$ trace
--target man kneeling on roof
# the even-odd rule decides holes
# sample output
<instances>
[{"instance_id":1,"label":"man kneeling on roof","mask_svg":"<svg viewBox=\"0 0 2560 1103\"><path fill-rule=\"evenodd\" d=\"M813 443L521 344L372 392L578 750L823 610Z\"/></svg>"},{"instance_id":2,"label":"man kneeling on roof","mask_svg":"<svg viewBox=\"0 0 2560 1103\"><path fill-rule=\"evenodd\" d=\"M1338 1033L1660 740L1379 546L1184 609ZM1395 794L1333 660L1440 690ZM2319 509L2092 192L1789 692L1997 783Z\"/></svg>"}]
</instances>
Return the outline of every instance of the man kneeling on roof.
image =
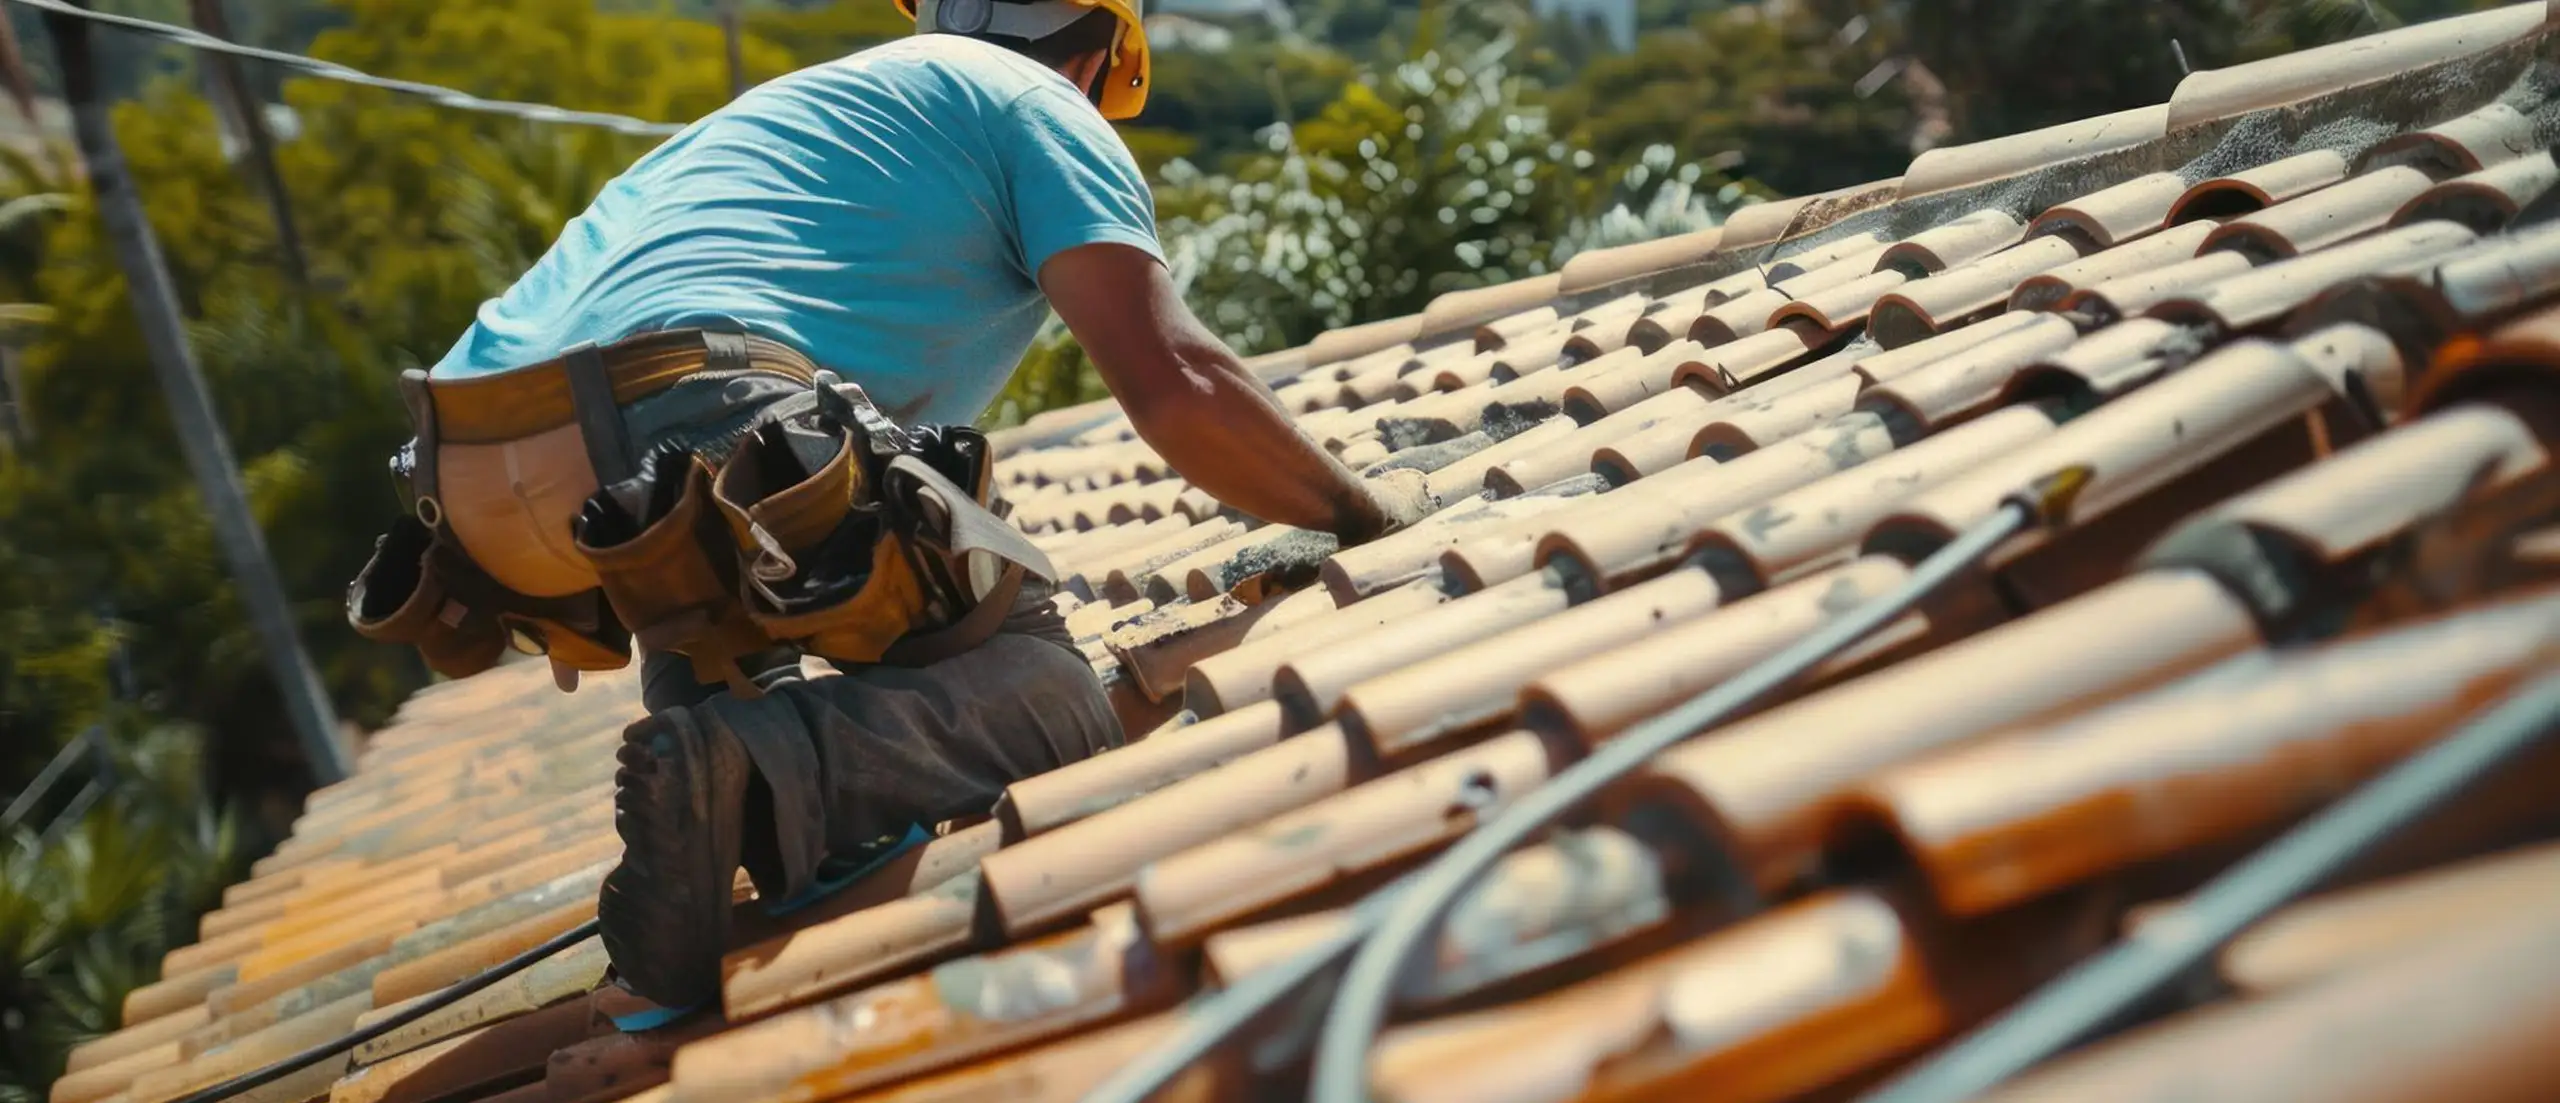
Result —
<instances>
[{"instance_id":1,"label":"man kneeling on roof","mask_svg":"<svg viewBox=\"0 0 2560 1103\"><path fill-rule=\"evenodd\" d=\"M637 644L646 717L625 730L613 798L625 854L599 899L604 943L628 988L672 1009L715 997L737 868L778 908L810 900L888 846L942 820L986 812L1007 784L1117 747L1125 737L1090 666L1063 629L1045 557L994 513L988 441L968 426L996 397L1051 308L1079 340L1140 435L1194 486L1251 515L1363 542L1411 521L1423 507L1417 478L1363 481L1295 430L1273 397L1187 309L1167 278L1143 176L1106 121L1135 115L1148 91L1140 0L898 0L921 34L767 82L687 129L624 171L432 369L401 380L417 436L393 461L410 507L349 591L349 618L370 638L416 645L448 677L490 668L508 645L547 655L563 690L583 671L620 669ZM820 656L840 673L805 678L802 655Z\"/></svg>"}]
</instances>

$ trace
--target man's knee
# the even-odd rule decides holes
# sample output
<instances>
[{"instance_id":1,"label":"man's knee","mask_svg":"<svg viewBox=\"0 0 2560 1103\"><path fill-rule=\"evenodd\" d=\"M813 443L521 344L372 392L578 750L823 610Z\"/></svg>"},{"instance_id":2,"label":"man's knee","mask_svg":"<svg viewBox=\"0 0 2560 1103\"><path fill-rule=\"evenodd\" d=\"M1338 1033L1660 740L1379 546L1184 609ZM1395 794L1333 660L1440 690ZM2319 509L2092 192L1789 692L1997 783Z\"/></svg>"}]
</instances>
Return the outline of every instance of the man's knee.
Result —
<instances>
[{"instance_id":1,"label":"man's knee","mask_svg":"<svg viewBox=\"0 0 2560 1103\"><path fill-rule=\"evenodd\" d=\"M1125 744L1125 735L1103 687L1088 661L1069 644L1061 644L1037 635L1009 633L999 634L980 648L937 667L956 685L1002 701L1015 717L1020 734L1042 738L1050 757L1048 768L1065 765Z\"/></svg>"}]
</instances>

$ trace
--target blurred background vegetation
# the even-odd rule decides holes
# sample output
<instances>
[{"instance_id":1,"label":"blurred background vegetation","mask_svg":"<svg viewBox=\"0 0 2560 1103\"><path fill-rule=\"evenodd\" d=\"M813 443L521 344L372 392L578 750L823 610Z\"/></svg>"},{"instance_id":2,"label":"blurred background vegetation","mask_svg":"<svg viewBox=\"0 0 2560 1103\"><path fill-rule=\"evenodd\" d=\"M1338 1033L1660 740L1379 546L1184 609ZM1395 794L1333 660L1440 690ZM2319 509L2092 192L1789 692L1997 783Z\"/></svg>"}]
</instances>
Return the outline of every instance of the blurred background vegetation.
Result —
<instances>
[{"instance_id":1,"label":"blurred background vegetation","mask_svg":"<svg viewBox=\"0 0 2560 1103\"><path fill-rule=\"evenodd\" d=\"M1264 15L1191 20L1166 30L1151 110L1123 132L1157 184L1160 221L1181 281L1202 315L1246 353L1289 347L1331 327L1412 312L1445 291L1551 271L1576 251L1710 226L1739 204L1894 176L1916 152L2164 100L2188 64L2212 68L2491 4L2464 0L1630 0L1637 34L1629 50L1563 3L1504 0L1271 0ZM7 7L24 59L0 118L0 799L26 794L0 829L0 1103L39 1099L72 1041L114 1027L123 992L152 978L165 948L192 940L195 916L289 825L309 782L177 450L74 154L64 145L48 41L29 9ZM186 51L102 31L116 124L174 275L253 502L325 681L351 723L377 726L427 675L406 650L365 645L343 627L339 597L394 505L383 459L407 431L390 383L400 368L427 364L645 142L577 128L532 126L250 67L249 82L280 125L278 157L312 278L297 287L280 268L273 221ZM726 99L725 52L708 0L238 0L227 7L240 39L481 94L683 121ZM749 77L766 79L906 32L887 0L749 0L742 20ZM1104 394L1073 343L1054 331L1035 345L990 423ZM186 23L188 0L97 0L101 9Z\"/></svg>"}]
</instances>

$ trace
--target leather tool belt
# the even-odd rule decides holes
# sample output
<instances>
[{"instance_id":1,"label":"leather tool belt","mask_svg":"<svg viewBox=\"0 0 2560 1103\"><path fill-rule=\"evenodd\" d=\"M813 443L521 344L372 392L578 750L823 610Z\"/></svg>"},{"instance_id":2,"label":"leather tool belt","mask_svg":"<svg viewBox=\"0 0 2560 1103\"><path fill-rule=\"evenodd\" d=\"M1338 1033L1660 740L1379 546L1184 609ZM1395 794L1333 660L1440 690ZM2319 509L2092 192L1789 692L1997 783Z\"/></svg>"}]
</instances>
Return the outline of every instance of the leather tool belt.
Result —
<instances>
[{"instance_id":1,"label":"leather tool belt","mask_svg":"<svg viewBox=\"0 0 2560 1103\"><path fill-rule=\"evenodd\" d=\"M759 694L737 660L785 643L837 663L925 666L980 645L1000 628L1029 575L1052 580L1055 569L1036 547L992 511L993 457L984 435L967 426L902 428L882 414L859 387L816 369L790 348L739 335L689 330L654 333L496 376L448 382L407 371L400 382L416 436L392 461L410 511L377 540L375 554L347 591L348 620L366 638L415 646L436 673L459 678L493 667L508 649L547 655L561 689L574 689L579 673L627 666L632 646L689 656L698 680L749 698ZM565 597L532 597L506 587L473 562L451 530L438 495L438 443L544 431L575 419L600 490L584 502L570 528L575 553L594 569L595 588ZM734 431L688 445L678 433L635 455L627 407L702 376L746 378L782 394ZM703 413L715 421L723 414L715 385ZM438 431L467 420L467 431Z\"/></svg>"}]
</instances>

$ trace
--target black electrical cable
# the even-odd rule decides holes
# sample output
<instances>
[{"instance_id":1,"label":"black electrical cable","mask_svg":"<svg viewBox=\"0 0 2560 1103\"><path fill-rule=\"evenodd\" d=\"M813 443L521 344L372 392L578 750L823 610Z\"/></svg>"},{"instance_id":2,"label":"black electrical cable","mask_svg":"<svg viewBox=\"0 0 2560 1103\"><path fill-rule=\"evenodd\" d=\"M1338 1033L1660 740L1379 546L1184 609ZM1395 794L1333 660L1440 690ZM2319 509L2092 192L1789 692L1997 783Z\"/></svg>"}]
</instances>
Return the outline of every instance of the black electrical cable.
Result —
<instances>
[{"instance_id":1,"label":"black electrical cable","mask_svg":"<svg viewBox=\"0 0 2560 1103\"><path fill-rule=\"evenodd\" d=\"M1897 589L1824 624L1793 644L1708 691L1625 731L1464 837L1420 873L1366 939L1346 971L1322 1025L1312 1069L1310 1098L1319 1103L1361 1103L1366 1097L1369 1051L1387 1016L1394 986L1416 951L1470 885L1506 853L1661 752L1700 733L1804 676L1824 661L1897 620L1980 562L1999 546L2041 520L2059 516L2087 478L2086 469L2072 469L2003 501L1999 508L1922 561Z\"/></svg>"},{"instance_id":2,"label":"black electrical cable","mask_svg":"<svg viewBox=\"0 0 2560 1103\"><path fill-rule=\"evenodd\" d=\"M401 1029L598 934L601 926L592 918L500 964L421 998L416 1004L382 1020L334 1040L296 1053L269 1065L180 1098L173 1103L215 1103L271 1083Z\"/></svg>"},{"instance_id":3,"label":"black electrical cable","mask_svg":"<svg viewBox=\"0 0 2560 1103\"><path fill-rule=\"evenodd\" d=\"M2110 950L2067 972L2009 1012L1893 1082L1863 1097L1859 1103L1955 1103L1971 1099L2099 1031L2132 1006L2190 973L2243 931L2318 885L2370 848L2560 732L2560 673L2524 687L2435 743L2325 809L2211 881L2187 901L2141 926Z\"/></svg>"}]
</instances>

